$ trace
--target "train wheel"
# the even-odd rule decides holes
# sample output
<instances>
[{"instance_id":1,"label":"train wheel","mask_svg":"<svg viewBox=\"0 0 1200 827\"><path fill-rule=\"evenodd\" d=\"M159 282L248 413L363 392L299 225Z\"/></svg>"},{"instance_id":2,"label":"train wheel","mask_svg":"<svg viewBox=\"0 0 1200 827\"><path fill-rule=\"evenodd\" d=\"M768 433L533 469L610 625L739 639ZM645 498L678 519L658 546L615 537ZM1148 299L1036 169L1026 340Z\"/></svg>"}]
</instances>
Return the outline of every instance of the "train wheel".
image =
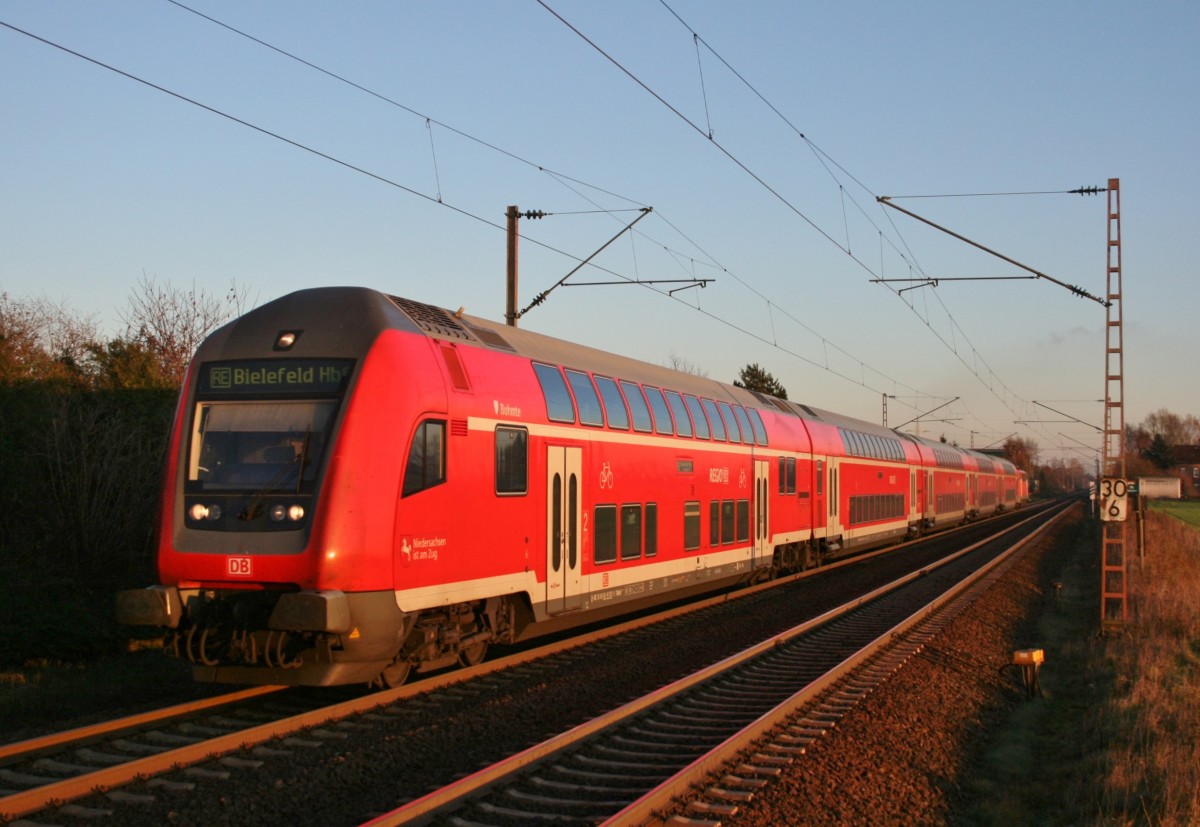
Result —
<instances>
[{"instance_id":1,"label":"train wheel","mask_svg":"<svg viewBox=\"0 0 1200 827\"><path fill-rule=\"evenodd\" d=\"M458 656L459 663L465 667L475 666L482 662L486 656L488 648L488 642L481 642L462 649Z\"/></svg>"},{"instance_id":2,"label":"train wheel","mask_svg":"<svg viewBox=\"0 0 1200 827\"><path fill-rule=\"evenodd\" d=\"M378 684L385 688L395 688L404 684L407 680L412 670L412 663L406 660L399 660L394 662L382 671L376 680Z\"/></svg>"}]
</instances>

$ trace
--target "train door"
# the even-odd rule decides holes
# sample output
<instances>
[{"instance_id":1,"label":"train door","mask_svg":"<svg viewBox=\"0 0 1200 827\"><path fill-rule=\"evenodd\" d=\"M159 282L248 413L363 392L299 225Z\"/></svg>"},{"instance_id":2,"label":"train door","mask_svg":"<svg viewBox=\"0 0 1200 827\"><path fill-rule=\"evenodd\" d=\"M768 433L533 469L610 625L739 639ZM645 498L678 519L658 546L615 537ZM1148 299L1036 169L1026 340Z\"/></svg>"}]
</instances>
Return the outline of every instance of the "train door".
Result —
<instances>
[{"instance_id":1,"label":"train door","mask_svg":"<svg viewBox=\"0 0 1200 827\"><path fill-rule=\"evenodd\" d=\"M769 476L770 462L765 460L755 460L755 519L753 556L757 558L760 563L765 560L769 560L772 553L770 538L769 521L769 499L770 489Z\"/></svg>"},{"instance_id":2,"label":"train door","mask_svg":"<svg viewBox=\"0 0 1200 827\"><path fill-rule=\"evenodd\" d=\"M812 501L811 523L814 531L825 528L827 522L825 506L826 495L825 490L826 485L825 474L826 461L822 459L814 459L814 494Z\"/></svg>"},{"instance_id":3,"label":"train door","mask_svg":"<svg viewBox=\"0 0 1200 827\"><path fill-rule=\"evenodd\" d=\"M828 505L827 535L833 537L842 533L842 523L839 511L839 488L840 462L835 458L829 458L829 483L827 499Z\"/></svg>"},{"instance_id":4,"label":"train door","mask_svg":"<svg viewBox=\"0 0 1200 827\"><path fill-rule=\"evenodd\" d=\"M581 548L582 500L581 483L582 448L550 445L547 449L547 550L546 606L549 613L557 613L579 609L582 603L581 586Z\"/></svg>"}]
</instances>

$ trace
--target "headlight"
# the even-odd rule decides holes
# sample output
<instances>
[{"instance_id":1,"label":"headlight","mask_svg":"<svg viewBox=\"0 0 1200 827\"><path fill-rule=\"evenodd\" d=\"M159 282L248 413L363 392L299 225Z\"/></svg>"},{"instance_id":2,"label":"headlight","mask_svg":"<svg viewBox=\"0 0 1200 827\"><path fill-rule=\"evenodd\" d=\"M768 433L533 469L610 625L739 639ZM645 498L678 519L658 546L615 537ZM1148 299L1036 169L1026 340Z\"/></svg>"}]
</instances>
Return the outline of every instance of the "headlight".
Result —
<instances>
[{"instance_id":1,"label":"headlight","mask_svg":"<svg viewBox=\"0 0 1200 827\"><path fill-rule=\"evenodd\" d=\"M305 515L305 510L303 506L297 505L292 505L288 510L288 517L293 521L297 522L303 519Z\"/></svg>"},{"instance_id":2,"label":"headlight","mask_svg":"<svg viewBox=\"0 0 1200 827\"><path fill-rule=\"evenodd\" d=\"M287 513L287 510L285 506L281 504L277 504L272 506L269 513L271 520L278 522L284 520Z\"/></svg>"},{"instance_id":3,"label":"headlight","mask_svg":"<svg viewBox=\"0 0 1200 827\"><path fill-rule=\"evenodd\" d=\"M195 521L201 521L206 519L214 521L219 520L222 514L222 510L220 505L214 504L209 506L199 503L194 503L188 510L189 516Z\"/></svg>"}]
</instances>

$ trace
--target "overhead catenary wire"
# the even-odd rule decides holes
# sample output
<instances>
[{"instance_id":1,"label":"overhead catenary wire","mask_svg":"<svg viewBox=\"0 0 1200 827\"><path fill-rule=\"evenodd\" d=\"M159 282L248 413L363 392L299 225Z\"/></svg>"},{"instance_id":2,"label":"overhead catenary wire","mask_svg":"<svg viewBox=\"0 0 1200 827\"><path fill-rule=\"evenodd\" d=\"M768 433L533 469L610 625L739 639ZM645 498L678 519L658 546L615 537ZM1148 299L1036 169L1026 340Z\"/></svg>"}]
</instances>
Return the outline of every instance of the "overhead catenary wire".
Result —
<instances>
[{"instance_id":1,"label":"overhead catenary wire","mask_svg":"<svg viewBox=\"0 0 1200 827\"><path fill-rule=\"evenodd\" d=\"M561 181L570 181L616 197L625 198L576 178L553 171L489 142L424 115L409 107L364 86L323 68L290 52L251 35L190 7L177 0L167 0L180 8L205 19L219 26L250 40L326 75L410 113L426 119L427 124L434 123L454 133L507 156L524 164L534 167ZM698 34L688 26L682 19L664 0L660 0L663 6L683 25L691 31L697 54L698 65L700 70L703 89L703 69L698 49L701 43L749 89L780 118L806 143L830 176L837 182L837 178L829 167L830 163L868 193L871 191L839 163L822 150L803 133L776 107ZM700 133L705 135L727 155L757 181L782 200L794 211L835 246L840 246L834 239L794 206L780 196L764 181L712 139L711 119L709 122L709 130L705 133L657 94L604 52L544 3L539 0L540 4L606 57L673 112ZM853 256L850 247L849 229L847 223L846 233L847 241L843 251L863 268L870 272L870 268ZM865 211L852 195L849 198L863 216L873 223ZM707 91L704 94L706 117L708 112ZM771 304L775 304L764 297L756 290L751 290ZM815 335L819 335L806 325L801 325ZM744 286L749 287L748 283L734 276ZM668 297L674 298L675 291L668 291ZM841 348L836 349L848 356L848 352ZM847 197L839 181L839 188L843 190L843 198ZM943 310L950 316L949 311L943 304ZM799 323L789 312L788 317ZM734 275L723 267L724 272ZM861 365L865 367L865 363L858 359ZM845 220L844 204L843 200L843 216ZM872 371L879 375L878 371ZM824 341L824 337L819 337Z\"/></svg>"},{"instance_id":2,"label":"overhead catenary wire","mask_svg":"<svg viewBox=\"0 0 1200 827\"><path fill-rule=\"evenodd\" d=\"M443 201L440 182L440 174L437 167L436 150L431 128L436 125L517 161L535 168L562 182L572 182L616 198L625 198L613 192L534 163L516 154L461 130L429 117L354 82L333 73L268 43L231 27L215 19L189 8L176 0L168 0L176 6L206 19L214 23L288 57L327 75L335 78L356 88L413 114L425 118L430 135L430 148L434 163L434 175L437 182L437 195L429 195L385 176L376 174L365 168L347 162L330 153L324 152L243 119L235 117L212 107L125 72L69 49L62 50L103 67L162 92L202 108L244 126L330 161L338 164L348 169L370 177L414 195L445 207L463 215L474 219L499 230L503 229L501 225L478 215L457 205ZM764 299L772 330L772 341L767 341L755 336L765 343L778 348L778 337L774 329L775 316L772 312L772 307L810 333L820 339L824 351L828 353L831 348L858 363L857 377L830 368L826 358L826 365L823 369L835 376L866 387L870 387L865 378L867 371L879 377L890 378L881 372L853 356L849 352L833 343L802 322L797 317L766 297L759 291L727 268L723 267L710 257L710 261L700 261L693 256L689 256L663 245L663 249L671 256L683 263L690 262L693 270L697 263L707 267L713 267L721 272L730 274L742 285ZM853 180L857 181L838 164L803 135L796 130L811 148L826 169L830 169L830 165L840 170ZM530 238L531 242L557 254L563 255L578 261L578 257L536 239ZM820 367L817 361L803 358L793 350L779 349L812 365ZM58 45L19 29L9 26L13 30L59 48ZM753 336L752 332L737 324L721 321L726 325L745 334ZM788 205L812 225L811 221L792 205ZM680 229L664 219L659 218L678 233ZM851 200L860 211L865 213L855 199L851 196ZM748 168L731 155L732 159L749 172ZM626 280L631 280L619 273L613 273L614 276ZM737 74L724 59L720 58L721 62ZM838 247L837 242L822 231L825 236ZM692 240L688 239L699 250L704 250ZM845 249L849 249L849 236L847 232L847 244ZM613 213L613 210L597 210L601 212ZM596 269L612 272L601 266ZM695 43L699 44L702 40L697 37ZM899 386L910 387L903 383L898 383ZM688 307L693 306L688 302L684 302ZM705 47L712 51L706 42ZM682 237L686 238L686 234L680 233ZM717 318L711 314L706 314L713 318Z\"/></svg>"},{"instance_id":3,"label":"overhead catenary wire","mask_svg":"<svg viewBox=\"0 0 1200 827\"><path fill-rule=\"evenodd\" d=\"M849 243L843 246L719 142L709 136L677 108L547 4L546 0L536 0L540 5L629 78L695 131L705 137L741 169L810 225L821 235L869 273L871 268L852 254ZM659 2L693 35L695 42L702 43L766 105L788 125L821 159L825 159L875 198L879 198L826 153L821 150L776 107L723 58L663 0ZM934 330L936 336L993 395L1013 413L1017 413L1007 399L996 391L992 382L988 381L963 358L955 342L948 341ZM938 301L950 322L950 335L960 334L973 353L978 354L978 350L939 297ZM889 222L899 238L904 238L889 217ZM867 214L851 195L851 200L865 216ZM829 166L822 161L822 166L837 180ZM933 330L928 318L924 316L925 325ZM989 377L999 379L989 367ZM889 285L884 285L898 295L899 291ZM1028 403L1013 392L1014 399ZM915 306L906 302L911 310L915 311ZM1012 392L1001 382L1005 390Z\"/></svg>"},{"instance_id":4,"label":"overhead catenary wire","mask_svg":"<svg viewBox=\"0 0 1200 827\"><path fill-rule=\"evenodd\" d=\"M0 25L99 67L240 125L358 173L426 200L499 230L506 230L504 226L453 204L338 158L332 155L228 113L69 48L0 20ZM780 347L780 351L824 370L834 376L861 385L860 381L849 375L802 356L796 351ZM682 302L673 291L658 290L646 282L640 282L592 262L590 266L626 281L636 283L675 301ZM747 329L695 307L702 314L765 344L773 344ZM551 252L582 262L579 257L532 237L522 236L526 240ZM814 335L821 336L779 306L774 306ZM855 360L848 352L820 336L827 349L831 345L840 352ZM856 360L862 368L869 368L876 375L885 375L860 360ZM760 293L743 280L734 276L743 286L762 297ZM591 186L569 176L561 176L562 180L577 182L582 186ZM907 384L893 380L898 385L917 391ZM678 232L677 228L668 221L666 223ZM731 272L717 265L721 272ZM614 212L611 210L598 210L595 212Z\"/></svg>"}]
</instances>

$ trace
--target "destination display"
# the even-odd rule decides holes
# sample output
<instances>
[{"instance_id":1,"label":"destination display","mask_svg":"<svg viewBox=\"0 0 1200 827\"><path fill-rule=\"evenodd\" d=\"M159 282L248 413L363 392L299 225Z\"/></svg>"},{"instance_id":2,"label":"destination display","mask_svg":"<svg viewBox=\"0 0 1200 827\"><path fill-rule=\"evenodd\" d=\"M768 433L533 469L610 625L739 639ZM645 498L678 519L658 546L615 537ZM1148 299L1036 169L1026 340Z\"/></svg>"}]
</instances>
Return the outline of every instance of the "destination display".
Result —
<instances>
[{"instance_id":1,"label":"destination display","mask_svg":"<svg viewBox=\"0 0 1200 827\"><path fill-rule=\"evenodd\" d=\"M284 393L293 394L329 394L341 392L354 367L354 359L263 359L205 363L201 365L198 388L200 394L224 394L255 395Z\"/></svg>"}]
</instances>

